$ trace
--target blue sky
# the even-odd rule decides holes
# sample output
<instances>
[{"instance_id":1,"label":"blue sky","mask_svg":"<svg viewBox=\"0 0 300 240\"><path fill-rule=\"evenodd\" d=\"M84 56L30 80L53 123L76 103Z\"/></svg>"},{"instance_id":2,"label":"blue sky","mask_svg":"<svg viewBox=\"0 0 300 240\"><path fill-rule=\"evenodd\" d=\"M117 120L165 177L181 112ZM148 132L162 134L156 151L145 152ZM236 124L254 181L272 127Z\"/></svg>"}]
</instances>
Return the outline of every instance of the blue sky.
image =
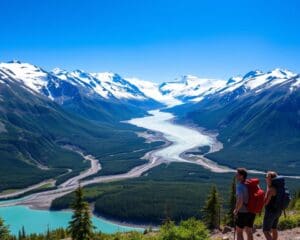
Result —
<instances>
[{"instance_id":1,"label":"blue sky","mask_svg":"<svg viewBox=\"0 0 300 240\"><path fill-rule=\"evenodd\" d=\"M300 1L296 0L239 0L235 1L181 0L56 0L43 1L39 0L2 0L0 7L0 61L7 61L13 59L29 62L43 67L48 70L57 67L69 70L76 69L82 69L88 71L109 71L116 72L124 76L134 76L144 79L158 82L171 80L184 74L192 74L202 77L225 78L257 69L268 70L278 67L286 68L300 73L300 20L298 12L300 8Z\"/></svg>"}]
</instances>

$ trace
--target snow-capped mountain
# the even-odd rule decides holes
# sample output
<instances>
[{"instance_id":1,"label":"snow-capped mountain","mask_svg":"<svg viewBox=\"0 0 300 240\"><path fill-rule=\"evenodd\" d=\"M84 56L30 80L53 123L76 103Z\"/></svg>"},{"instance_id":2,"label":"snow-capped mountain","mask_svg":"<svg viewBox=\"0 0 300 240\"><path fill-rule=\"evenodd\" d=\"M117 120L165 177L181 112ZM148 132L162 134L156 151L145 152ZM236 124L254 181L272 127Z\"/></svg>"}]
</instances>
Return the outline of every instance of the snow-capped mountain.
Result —
<instances>
[{"instance_id":1,"label":"snow-capped mountain","mask_svg":"<svg viewBox=\"0 0 300 240\"><path fill-rule=\"evenodd\" d=\"M51 72L58 77L63 80L68 81L73 84L81 86L92 90L100 96L106 99L114 98L119 100L124 99L132 99L139 100L143 101L147 99L143 92L142 92L134 85L117 74L108 72L100 73L88 73L81 70L77 70L70 72L63 70L55 69Z\"/></svg>"},{"instance_id":2,"label":"snow-capped mountain","mask_svg":"<svg viewBox=\"0 0 300 240\"><path fill-rule=\"evenodd\" d=\"M221 96L221 95L225 96L228 101L244 94L245 93L251 93L255 94L273 87L279 86L282 84L289 82L291 90L299 86L299 80L296 80L298 75L288 70L287 70L277 68L272 71L265 73L258 70L249 72L243 76L232 77L226 81L225 80L201 78L190 75L183 76L175 81L162 83L159 87L159 91L162 96L178 100L182 103L188 103L199 102L208 97L211 97L217 95ZM179 101L178 103L175 105L179 105Z\"/></svg>"},{"instance_id":3,"label":"snow-capped mountain","mask_svg":"<svg viewBox=\"0 0 300 240\"><path fill-rule=\"evenodd\" d=\"M160 85L159 84L148 81L137 79L139 78L126 78L127 82L128 81L137 87L142 92L148 97L153 99L166 105L170 107L173 106L182 104L183 102L176 98L170 94L165 94L159 89Z\"/></svg>"},{"instance_id":4,"label":"snow-capped mountain","mask_svg":"<svg viewBox=\"0 0 300 240\"><path fill-rule=\"evenodd\" d=\"M41 93L42 89L46 87L49 81L48 80L48 73L40 68L36 66L27 63L23 63L18 61L10 61L12 62L4 63L0 63L0 70L4 76L5 74L7 79L7 77L9 77L14 80L19 82L25 87L29 90L34 92L35 93Z\"/></svg>"},{"instance_id":5,"label":"snow-capped mountain","mask_svg":"<svg viewBox=\"0 0 300 240\"><path fill-rule=\"evenodd\" d=\"M227 82L227 86L220 91L219 92L221 93L232 92L237 89L241 87L243 87L245 91L249 91L254 90L257 92L285 82L294 77L298 75L288 70L286 70L277 68L272 71L265 73L261 71L257 70L248 72L247 74L242 77L238 77L232 78Z\"/></svg>"},{"instance_id":6,"label":"snow-capped mountain","mask_svg":"<svg viewBox=\"0 0 300 240\"><path fill-rule=\"evenodd\" d=\"M67 110L89 119L109 122L114 121L123 120L134 117L145 115L148 108L157 108L164 105L148 97L134 85L127 81L117 74L109 73L88 73L78 70L70 72L62 70L56 69L51 72L48 72L37 66L27 63L16 61L6 63L1 63L0 66L1 79L7 83L14 82L18 84L32 94L46 97L50 100L62 105Z\"/></svg>"},{"instance_id":7,"label":"snow-capped mountain","mask_svg":"<svg viewBox=\"0 0 300 240\"><path fill-rule=\"evenodd\" d=\"M290 90L296 89L299 85L299 80L295 79L298 75L288 70L278 68L266 73L258 70L249 72L243 76L232 77L228 80L201 78L191 75L186 75L172 81L159 84L135 78L122 78L119 74L107 72L99 73L89 73L81 70L67 71L57 68L50 72L48 72L39 67L28 63L24 63L16 61L5 63L0 63L0 70L4 75L8 76L21 83L28 90L36 94L42 94L46 96L50 99L62 104L73 99L84 96L91 99L95 99L112 102L116 102L129 103L140 107L144 105L153 108L164 105L170 107L191 102L199 102L208 97L216 95L223 96L227 102L246 93L252 93L254 94L285 83L290 81Z\"/></svg>"},{"instance_id":8,"label":"snow-capped mountain","mask_svg":"<svg viewBox=\"0 0 300 240\"><path fill-rule=\"evenodd\" d=\"M83 88L91 95L97 95L105 99L132 99L144 101L148 98L134 85L127 81L117 74L111 73L87 73L81 70L77 70L70 72L56 68L52 72L48 72L39 67L29 64L16 61L5 63L0 63L0 69L6 74L23 84L29 89L36 93L43 93L48 92L47 96L52 99L56 99L48 85L54 84L57 88L61 82L65 82L82 89Z\"/></svg>"},{"instance_id":9,"label":"snow-capped mountain","mask_svg":"<svg viewBox=\"0 0 300 240\"><path fill-rule=\"evenodd\" d=\"M160 92L164 95L170 96L174 98L178 99L184 102L191 101L200 101L205 95L212 94L218 90L226 86L226 81L217 79L213 79L199 78L195 76L190 75L186 75L175 81L162 83L159 87Z\"/></svg>"},{"instance_id":10,"label":"snow-capped mountain","mask_svg":"<svg viewBox=\"0 0 300 240\"><path fill-rule=\"evenodd\" d=\"M175 79L175 81L165 82L158 84L148 81L141 80L137 78L125 78L130 82L139 88L145 95L163 103L169 107L183 104L189 102L195 102L199 101L204 98L204 96L214 93L219 90L226 86L226 81L217 79L213 79L201 78L195 76L189 75L185 75L178 79Z\"/></svg>"},{"instance_id":11,"label":"snow-capped mountain","mask_svg":"<svg viewBox=\"0 0 300 240\"><path fill-rule=\"evenodd\" d=\"M210 94L205 95L200 101L177 106L168 110L174 113L179 121L184 121L193 122L204 128L217 131L219 140L223 143L224 148L220 151L209 155L210 158L220 163L234 167L245 166L252 168L259 166L263 169L275 169L283 173L296 174L300 168L300 147L300 114L300 76L287 70L279 69L275 69L266 73L259 71L252 71L241 77L230 78L224 87Z\"/></svg>"}]
</instances>

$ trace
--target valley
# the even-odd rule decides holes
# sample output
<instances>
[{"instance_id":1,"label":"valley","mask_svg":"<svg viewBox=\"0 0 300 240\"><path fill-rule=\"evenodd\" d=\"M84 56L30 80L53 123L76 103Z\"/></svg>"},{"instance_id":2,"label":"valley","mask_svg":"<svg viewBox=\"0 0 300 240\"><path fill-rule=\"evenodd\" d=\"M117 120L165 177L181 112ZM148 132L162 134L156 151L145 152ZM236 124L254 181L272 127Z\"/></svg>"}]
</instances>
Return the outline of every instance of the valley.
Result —
<instances>
[{"instance_id":1,"label":"valley","mask_svg":"<svg viewBox=\"0 0 300 240\"><path fill-rule=\"evenodd\" d=\"M251 226L254 239L297 238L300 233L300 46L299 16L300 1L173 1L169 0L91 1L17 1L1 1L0 74L0 240L200 240L241 239L243 234L251 239ZM254 212L256 216L252 227L252 217Z\"/></svg>"},{"instance_id":2,"label":"valley","mask_svg":"<svg viewBox=\"0 0 300 240\"><path fill-rule=\"evenodd\" d=\"M267 169L273 169L285 176L293 192L299 188L298 162L299 126L298 116L299 110L299 76L286 70L276 69L267 73L252 71L241 77L234 77L228 80L205 79L187 75L177 80L158 84L133 78L124 78L114 73L89 73L81 70L67 71L58 69L47 71L31 64L15 61L8 63L0 64L0 95L2 103L0 110L0 152L1 156L0 179L2 181L0 199L13 198L1 201L0 206L7 210L5 214L9 214L19 207L26 207L27 214L41 208L47 219L47 213L57 214L49 210L60 210L69 209L73 198L73 192L80 183L84 188L86 199L93 207L95 215L113 220L139 224L160 224L167 215L171 215L176 222L194 216L201 217L200 209L212 184L215 184L225 200L228 196L228 189L236 167L243 166L247 167L251 176L261 177Z\"/></svg>"},{"instance_id":3,"label":"valley","mask_svg":"<svg viewBox=\"0 0 300 240\"><path fill-rule=\"evenodd\" d=\"M129 119L128 123L154 131L159 131L160 134L153 135L155 132L142 135L148 140L165 141L165 145L149 152L143 157L148 162L138 166L125 173L105 176L92 176L101 171L101 166L99 160L90 155L86 155L70 146L67 147L80 154L83 158L90 162L90 168L82 172L78 175L69 179L57 186L57 189L35 193L19 199L15 199L11 201L4 201L0 202L0 207L8 207L20 205L28 206L33 209L61 209L68 208L71 201L69 198L71 192L75 190L79 184L88 189L96 189L86 191L99 191L97 186L103 189L108 184L114 189L123 192L118 186L129 184L129 189L136 189L142 193L144 190L140 188L142 182L149 186L146 179L152 176L156 169L163 169L162 164L167 166L175 164L181 168L170 172L167 174L174 174L185 169L190 169L187 173L192 179L196 180L195 184L189 181L177 182L184 178L175 178L176 182L168 180L164 186L164 179L168 177L164 174L159 174L159 178L166 176L158 183L156 179L153 185L157 189L161 188L166 190L170 190L175 187L180 195L184 190L179 186L187 186L192 189L196 187L202 189L201 192L208 187L206 181L212 177L212 181L218 184L222 192L226 192L224 182L220 185L222 179L229 182L235 170L228 167L219 165L208 159L203 156L187 154L182 153L189 152L197 147L210 146L213 150L215 145L220 145L213 136L204 134L195 129L181 125L176 124L172 122L174 116L169 113L165 113L158 110L149 111L150 116L142 118ZM87 193L88 201L96 202L95 213L119 220L132 222L149 223L157 224L158 222L151 218L146 217L142 220L138 216L130 215L132 217L124 218L117 214L113 215L113 209L107 205L101 206L103 198L101 192L106 192L106 190L101 190L99 195L94 195L91 199ZM204 174L201 181L197 180L197 172L201 169L200 174ZM264 172L256 170L250 170L250 174L264 174ZM17 192L1 196L1 198L8 197L17 196ZM290 180L296 179L300 179L300 176L289 176ZM195 164L200 167L188 167ZM154 190L147 189L151 192ZM205 201L203 197L201 201ZM18 192L23 193L24 191Z\"/></svg>"},{"instance_id":4,"label":"valley","mask_svg":"<svg viewBox=\"0 0 300 240\"><path fill-rule=\"evenodd\" d=\"M90 168L82 172L78 175L69 179L57 186L57 189L33 194L26 197L18 201L17 199L12 202L4 203L6 202L0 203L1 206L16 205L28 205L34 208L41 208L46 209L50 207L52 201L57 198L67 194L75 190L79 183L83 186L104 182L109 182L129 179L138 177L153 168L163 163L177 162L194 163L201 165L211 171L220 173L225 172L231 172L234 171L223 166L219 166L211 161L202 159L194 161L182 158L181 154L190 149L203 146L213 146L215 143L213 138L205 135L193 129L182 126L176 125L170 122L174 118L173 114L160 112L159 110L155 110L148 113L152 115L142 118L136 118L127 122L143 128L147 127L149 130L156 131L160 130L162 134L162 139L156 139L159 141L166 140L165 146L160 147L159 149L148 152L146 154L143 158L147 159L147 163L135 167L126 173L120 174L96 177L87 180L83 180L101 171L101 166L97 159L90 155L85 155L71 146L65 147L71 150L75 151L82 156L85 160L90 162ZM0 196L3 199L17 196L27 192L24 190L21 191L7 194ZM27 190L33 190L32 187Z\"/></svg>"}]
</instances>

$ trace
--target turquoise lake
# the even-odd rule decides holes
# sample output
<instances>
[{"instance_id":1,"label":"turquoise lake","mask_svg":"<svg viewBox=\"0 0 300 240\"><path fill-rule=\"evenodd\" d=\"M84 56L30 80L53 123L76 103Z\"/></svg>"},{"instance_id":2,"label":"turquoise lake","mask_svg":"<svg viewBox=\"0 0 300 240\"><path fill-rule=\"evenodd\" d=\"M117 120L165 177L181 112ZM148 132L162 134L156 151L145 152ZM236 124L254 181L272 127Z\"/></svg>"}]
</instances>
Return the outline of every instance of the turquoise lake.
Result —
<instances>
[{"instance_id":1,"label":"turquoise lake","mask_svg":"<svg viewBox=\"0 0 300 240\"><path fill-rule=\"evenodd\" d=\"M19 230L24 226L26 233L46 233L48 226L50 230L62 227L66 228L71 218L72 212L68 211L58 211L38 210L34 210L24 206L14 206L10 207L0 207L0 217L4 219L5 223L9 226L11 233L17 235ZM143 231L143 228L136 228L119 225L103 219L93 216L93 223L97 230L106 233L110 233L130 231L132 230Z\"/></svg>"}]
</instances>

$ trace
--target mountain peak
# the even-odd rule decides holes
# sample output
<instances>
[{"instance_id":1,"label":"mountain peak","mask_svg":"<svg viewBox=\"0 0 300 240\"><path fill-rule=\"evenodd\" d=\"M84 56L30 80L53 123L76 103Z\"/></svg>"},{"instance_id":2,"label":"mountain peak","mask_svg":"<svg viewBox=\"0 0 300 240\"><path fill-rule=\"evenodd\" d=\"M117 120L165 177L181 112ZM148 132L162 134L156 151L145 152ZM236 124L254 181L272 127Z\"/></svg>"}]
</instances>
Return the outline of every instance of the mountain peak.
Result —
<instances>
[{"instance_id":1,"label":"mountain peak","mask_svg":"<svg viewBox=\"0 0 300 240\"><path fill-rule=\"evenodd\" d=\"M48 73L41 68L32 64L18 61L14 60L6 63L0 63L0 68L2 68L5 73L15 79L24 84L27 88L32 90L35 92L39 92L41 88L42 88L46 85L47 81L47 75Z\"/></svg>"},{"instance_id":2,"label":"mountain peak","mask_svg":"<svg viewBox=\"0 0 300 240\"><path fill-rule=\"evenodd\" d=\"M292 72L292 71L285 69L279 68L275 68L275 69L267 73L268 74L269 74L274 77L279 78L290 78L296 76L297 74Z\"/></svg>"},{"instance_id":3,"label":"mountain peak","mask_svg":"<svg viewBox=\"0 0 300 240\"><path fill-rule=\"evenodd\" d=\"M260 70L253 70L255 71L251 71L247 73L243 76L243 79L247 79L256 77L257 76L261 75L264 73Z\"/></svg>"},{"instance_id":4,"label":"mountain peak","mask_svg":"<svg viewBox=\"0 0 300 240\"><path fill-rule=\"evenodd\" d=\"M6 63L11 63L22 64L22 62L18 60L11 60Z\"/></svg>"},{"instance_id":5,"label":"mountain peak","mask_svg":"<svg viewBox=\"0 0 300 240\"><path fill-rule=\"evenodd\" d=\"M184 80L195 80L200 79L198 77L190 74L186 75L183 75L182 78Z\"/></svg>"},{"instance_id":6,"label":"mountain peak","mask_svg":"<svg viewBox=\"0 0 300 240\"><path fill-rule=\"evenodd\" d=\"M67 74L67 71L63 69L56 67L58 68L55 68L50 72L56 75Z\"/></svg>"},{"instance_id":7,"label":"mountain peak","mask_svg":"<svg viewBox=\"0 0 300 240\"><path fill-rule=\"evenodd\" d=\"M72 71L72 72L80 74L85 73L87 73L83 70L79 69L76 69Z\"/></svg>"}]
</instances>

